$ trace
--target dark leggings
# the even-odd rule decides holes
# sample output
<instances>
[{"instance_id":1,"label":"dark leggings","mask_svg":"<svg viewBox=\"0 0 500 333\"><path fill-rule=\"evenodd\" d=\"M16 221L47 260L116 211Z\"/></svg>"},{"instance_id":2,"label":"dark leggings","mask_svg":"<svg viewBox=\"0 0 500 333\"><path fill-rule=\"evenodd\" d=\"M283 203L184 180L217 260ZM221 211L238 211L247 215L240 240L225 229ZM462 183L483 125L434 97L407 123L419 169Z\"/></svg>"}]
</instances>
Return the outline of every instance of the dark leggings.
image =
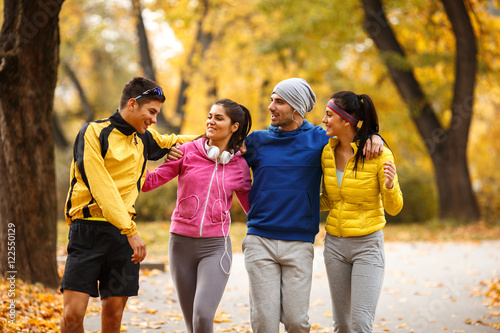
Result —
<instances>
[{"instance_id":1,"label":"dark leggings","mask_svg":"<svg viewBox=\"0 0 500 333\"><path fill-rule=\"evenodd\" d=\"M213 332L214 317L229 277L225 272L229 272L232 256L231 243L228 236L227 241L227 252L222 261L224 271L221 266L221 259L224 254L224 237L198 238L193 238L171 233L169 243L169 263L172 279L175 286L187 329L189 333Z\"/></svg>"}]
</instances>

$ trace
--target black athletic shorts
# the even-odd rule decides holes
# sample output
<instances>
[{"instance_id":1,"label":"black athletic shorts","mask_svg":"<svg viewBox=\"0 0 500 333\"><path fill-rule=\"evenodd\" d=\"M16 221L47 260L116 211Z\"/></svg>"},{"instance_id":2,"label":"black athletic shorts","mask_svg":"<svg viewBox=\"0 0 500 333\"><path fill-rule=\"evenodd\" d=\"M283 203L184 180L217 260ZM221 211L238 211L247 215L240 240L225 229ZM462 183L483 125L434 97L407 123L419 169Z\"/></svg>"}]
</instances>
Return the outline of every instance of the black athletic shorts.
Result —
<instances>
[{"instance_id":1,"label":"black athletic shorts","mask_svg":"<svg viewBox=\"0 0 500 333\"><path fill-rule=\"evenodd\" d=\"M121 234L120 230L110 223L105 221L76 220L71 223L69 232L68 255L61 285L61 291L66 289L85 293L97 298L100 294L101 299L110 296L137 296L139 287L139 272L140 264L131 262L133 252L126 235Z\"/></svg>"}]
</instances>

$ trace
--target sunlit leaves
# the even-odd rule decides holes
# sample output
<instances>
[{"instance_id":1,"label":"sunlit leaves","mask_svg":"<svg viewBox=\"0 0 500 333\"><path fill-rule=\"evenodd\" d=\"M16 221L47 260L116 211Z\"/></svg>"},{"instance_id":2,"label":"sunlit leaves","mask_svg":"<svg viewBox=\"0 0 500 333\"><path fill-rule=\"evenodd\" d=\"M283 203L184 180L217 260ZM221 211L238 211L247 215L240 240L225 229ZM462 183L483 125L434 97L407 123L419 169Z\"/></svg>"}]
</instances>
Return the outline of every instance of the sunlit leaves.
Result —
<instances>
[{"instance_id":1,"label":"sunlit leaves","mask_svg":"<svg viewBox=\"0 0 500 333\"><path fill-rule=\"evenodd\" d=\"M468 324L473 325L483 325L492 327L500 331L500 278L496 278L486 281L482 281L480 284L482 288L472 295L477 296L483 296L483 304L488 307L489 311L489 315L485 316L480 319L474 319L468 318L464 321Z\"/></svg>"},{"instance_id":2,"label":"sunlit leaves","mask_svg":"<svg viewBox=\"0 0 500 333\"><path fill-rule=\"evenodd\" d=\"M16 279L15 286L15 297L11 298L8 294L10 289L10 282L4 279L0 279L0 294L3 301L0 307L0 331L5 333L26 332L58 332L62 313L62 295L54 290L49 289L37 284L33 285ZM15 299L15 318L12 323L7 316L10 310L8 308L10 299Z\"/></svg>"}]
</instances>

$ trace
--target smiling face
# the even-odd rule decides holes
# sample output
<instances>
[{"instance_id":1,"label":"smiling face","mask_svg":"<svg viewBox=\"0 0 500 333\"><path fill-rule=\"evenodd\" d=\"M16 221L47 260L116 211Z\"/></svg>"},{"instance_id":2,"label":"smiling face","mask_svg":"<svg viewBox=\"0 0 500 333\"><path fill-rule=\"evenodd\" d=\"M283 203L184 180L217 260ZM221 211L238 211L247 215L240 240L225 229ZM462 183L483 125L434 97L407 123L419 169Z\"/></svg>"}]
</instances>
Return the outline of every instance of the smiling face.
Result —
<instances>
[{"instance_id":1,"label":"smiling face","mask_svg":"<svg viewBox=\"0 0 500 333\"><path fill-rule=\"evenodd\" d=\"M227 114L223 106L221 105L213 105L208 115L206 123L206 135L208 139L212 142L218 142L229 141L231 136L238 128L239 124L237 123L232 124L231 118Z\"/></svg>"},{"instance_id":2,"label":"smiling face","mask_svg":"<svg viewBox=\"0 0 500 333\"><path fill-rule=\"evenodd\" d=\"M325 111L325 115L322 121L325 125L325 127L328 136L338 136L340 132L341 131L347 127L346 123L350 124L346 121L335 112L330 109L331 108L326 107Z\"/></svg>"},{"instance_id":3,"label":"smiling face","mask_svg":"<svg viewBox=\"0 0 500 333\"><path fill-rule=\"evenodd\" d=\"M297 127L297 123L294 120L294 111L293 107L282 98L282 97L275 93L271 94L271 104L267 107L271 113L271 126L279 127L285 131L291 128L295 129Z\"/></svg>"},{"instance_id":4,"label":"smiling face","mask_svg":"<svg viewBox=\"0 0 500 333\"><path fill-rule=\"evenodd\" d=\"M145 103L140 106L138 102L133 99L129 99L129 110L132 110L128 114L127 118L124 118L129 124L135 128L137 132L141 134L145 133L148 127L157 122L157 116L161 108L162 102L155 100Z\"/></svg>"}]
</instances>

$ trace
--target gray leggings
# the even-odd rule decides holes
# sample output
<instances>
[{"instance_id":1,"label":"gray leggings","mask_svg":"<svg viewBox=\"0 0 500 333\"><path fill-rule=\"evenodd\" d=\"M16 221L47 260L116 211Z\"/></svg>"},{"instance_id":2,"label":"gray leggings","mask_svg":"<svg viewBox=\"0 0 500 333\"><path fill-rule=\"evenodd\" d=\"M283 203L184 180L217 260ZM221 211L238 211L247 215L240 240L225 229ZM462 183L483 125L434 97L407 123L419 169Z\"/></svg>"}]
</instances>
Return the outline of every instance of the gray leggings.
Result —
<instances>
[{"instance_id":1,"label":"gray leggings","mask_svg":"<svg viewBox=\"0 0 500 333\"><path fill-rule=\"evenodd\" d=\"M372 332L372 326L378 301L382 287L384 274L385 261L383 232L381 230L365 236L344 238L326 235L324 250L324 257L332 301L333 325L334 333L349 333L353 332L362 333Z\"/></svg>"},{"instance_id":2,"label":"gray leggings","mask_svg":"<svg viewBox=\"0 0 500 333\"><path fill-rule=\"evenodd\" d=\"M188 333L213 332L215 314L221 299L229 277L221 268L221 259L224 253L224 237L198 238L193 238L171 233L169 243L169 263L172 279L175 286ZM225 272L230 272L230 259L232 255L231 243L228 236L227 252L222 261Z\"/></svg>"}]
</instances>

